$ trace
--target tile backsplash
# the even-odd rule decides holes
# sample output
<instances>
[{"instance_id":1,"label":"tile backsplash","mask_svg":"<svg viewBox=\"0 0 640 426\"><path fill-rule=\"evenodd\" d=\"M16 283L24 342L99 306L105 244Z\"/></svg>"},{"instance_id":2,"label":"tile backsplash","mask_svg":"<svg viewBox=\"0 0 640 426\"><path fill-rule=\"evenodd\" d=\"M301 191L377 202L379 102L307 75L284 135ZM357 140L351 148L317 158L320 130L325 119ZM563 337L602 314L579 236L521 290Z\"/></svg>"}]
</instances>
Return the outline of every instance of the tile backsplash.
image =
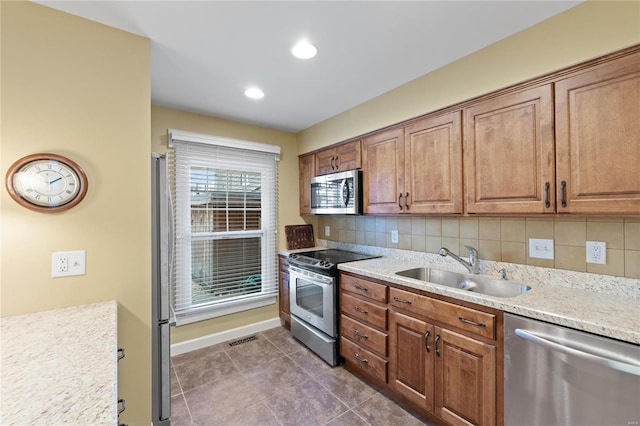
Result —
<instances>
[{"instance_id":1,"label":"tile backsplash","mask_svg":"<svg viewBox=\"0 0 640 426\"><path fill-rule=\"evenodd\" d=\"M443 246L462 256L467 256L466 244L477 248L481 259L633 278L640 278L640 219L506 218L464 218L341 216L319 216L316 236L326 240L398 249L435 253ZM529 258L528 243L529 238L554 239L554 259ZM586 241L602 241L606 243L606 264L586 263ZM392 230L398 230L398 243L392 242ZM330 235L324 234L327 225L330 229Z\"/></svg>"}]
</instances>

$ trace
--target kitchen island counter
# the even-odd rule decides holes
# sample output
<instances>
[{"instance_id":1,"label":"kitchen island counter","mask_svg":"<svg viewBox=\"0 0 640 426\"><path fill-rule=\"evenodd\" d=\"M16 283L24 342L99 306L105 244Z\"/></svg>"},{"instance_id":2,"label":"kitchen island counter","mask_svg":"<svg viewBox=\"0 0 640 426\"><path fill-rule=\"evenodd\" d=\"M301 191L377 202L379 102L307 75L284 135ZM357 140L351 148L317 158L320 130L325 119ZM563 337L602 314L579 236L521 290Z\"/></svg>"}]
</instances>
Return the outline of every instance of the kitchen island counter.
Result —
<instances>
[{"instance_id":1,"label":"kitchen island counter","mask_svg":"<svg viewBox=\"0 0 640 426\"><path fill-rule=\"evenodd\" d=\"M117 424L117 303L113 301L92 304L3 318L0 323L1 353L0 375L2 398L0 410L0 425L45 424L75 424L108 425Z\"/></svg>"}]
</instances>

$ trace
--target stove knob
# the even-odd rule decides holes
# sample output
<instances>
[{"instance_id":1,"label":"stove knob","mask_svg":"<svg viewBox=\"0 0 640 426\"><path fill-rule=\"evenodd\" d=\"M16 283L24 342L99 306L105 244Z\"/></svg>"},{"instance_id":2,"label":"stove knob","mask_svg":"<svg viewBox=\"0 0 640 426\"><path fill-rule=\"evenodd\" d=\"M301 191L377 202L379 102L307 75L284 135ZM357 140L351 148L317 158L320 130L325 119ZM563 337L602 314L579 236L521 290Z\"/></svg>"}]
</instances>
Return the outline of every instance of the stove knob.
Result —
<instances>
[{"instance_id":1,"label":"stove knob","mask_svg":"<svg viewBox=\"0 0 640 426\"><path fill-rule=\"evenodd\" d=\"M289 258L292 259L297 259L299 256L297 254L293 253L289 255Z\"/></svg>"},{"instance_id":2,"label":"stove knob","mask_svg":"<svg viewBox=\"0 0 640 426\"><path fill-rule=\"evenodd\" d=\"M328 261L321 261L320 264L320 266L327 268L331 265L330 264Z\"/></svg>"}]
</instances>

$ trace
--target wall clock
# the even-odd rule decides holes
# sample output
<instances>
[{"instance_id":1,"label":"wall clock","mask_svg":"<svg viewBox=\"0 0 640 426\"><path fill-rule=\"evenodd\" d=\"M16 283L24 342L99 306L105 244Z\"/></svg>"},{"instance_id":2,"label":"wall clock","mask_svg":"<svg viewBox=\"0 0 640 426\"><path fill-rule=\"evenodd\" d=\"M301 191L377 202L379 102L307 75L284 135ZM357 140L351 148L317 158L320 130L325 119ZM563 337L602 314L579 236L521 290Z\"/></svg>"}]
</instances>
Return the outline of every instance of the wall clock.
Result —
<instances>
[{"instance_id":1,"label":"wall clock","mask_svg":"<svg viewBox=\"0 0 640 426\"><path fill-rule=\"evenodd\" d=\"M6 175L6 187L10 196L19 204L29 209L41 212L57 212L69 209L81 202L86 194L88 187L88 183L86 175L80 166L73 161L60 155L45 153L39 153L24 157L16 161L9 169Z\"/></svg>"}]
</instances>

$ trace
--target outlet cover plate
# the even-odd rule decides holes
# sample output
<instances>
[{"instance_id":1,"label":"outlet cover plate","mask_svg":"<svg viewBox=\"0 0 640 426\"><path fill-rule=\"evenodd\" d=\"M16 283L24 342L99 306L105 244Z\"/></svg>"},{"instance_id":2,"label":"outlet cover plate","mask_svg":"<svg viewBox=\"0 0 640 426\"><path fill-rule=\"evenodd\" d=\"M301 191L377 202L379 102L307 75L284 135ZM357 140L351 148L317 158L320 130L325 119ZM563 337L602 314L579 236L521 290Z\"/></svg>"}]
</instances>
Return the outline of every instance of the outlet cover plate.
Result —
<instances>
[{"instance_id":1,"label":"outlet cover plate","mask_svg":"<svg viewBox=\"0 0 640 426\"><path fill-rule=\"evenodd\" d=\"M586 263L602 264L606 264L606 242L590 241L586 241Z\"/></svg>"},{"instance_id":2,"label":"outlet cover plate","mask_svg":"<svg viewBox=\"0 0 640 426\"><path fill-rule=\"evenodd\" d=\"M330 236L330 226L325 226L325 230L324 235L326 236Z\"/></svg>"},{"instance_id":3,"label":"outlet cover plate","mask_svg":"<svg viewBox=\"0 0 640 426\"><path fill-rule=\"evenodd\" d=\"M398 230L391 230L391 243L396 244L398 243Z\"/></svg>"},{"instance_id":4,"label":"outlet cover plate","mask_svg":"<svg viewBox=\"0 0 640 426\"><path fill-rule=\"evenodd\" d=\"M550 259L554 259L554 239L537 239L529 238L529 257L533 258Z\"/></svg>"},{"instance_id":5,"label":"outlet cover plate","mask_svg":"<svg viewBox=\"0 0 640 426\"><path fill-rule=\"evenodd\" d=\"M52 262L51 277L61 277L79 275L86 275L86 252L82 250L80 251L56 252L52 252Z\"/></svg>"}]
</instances>

